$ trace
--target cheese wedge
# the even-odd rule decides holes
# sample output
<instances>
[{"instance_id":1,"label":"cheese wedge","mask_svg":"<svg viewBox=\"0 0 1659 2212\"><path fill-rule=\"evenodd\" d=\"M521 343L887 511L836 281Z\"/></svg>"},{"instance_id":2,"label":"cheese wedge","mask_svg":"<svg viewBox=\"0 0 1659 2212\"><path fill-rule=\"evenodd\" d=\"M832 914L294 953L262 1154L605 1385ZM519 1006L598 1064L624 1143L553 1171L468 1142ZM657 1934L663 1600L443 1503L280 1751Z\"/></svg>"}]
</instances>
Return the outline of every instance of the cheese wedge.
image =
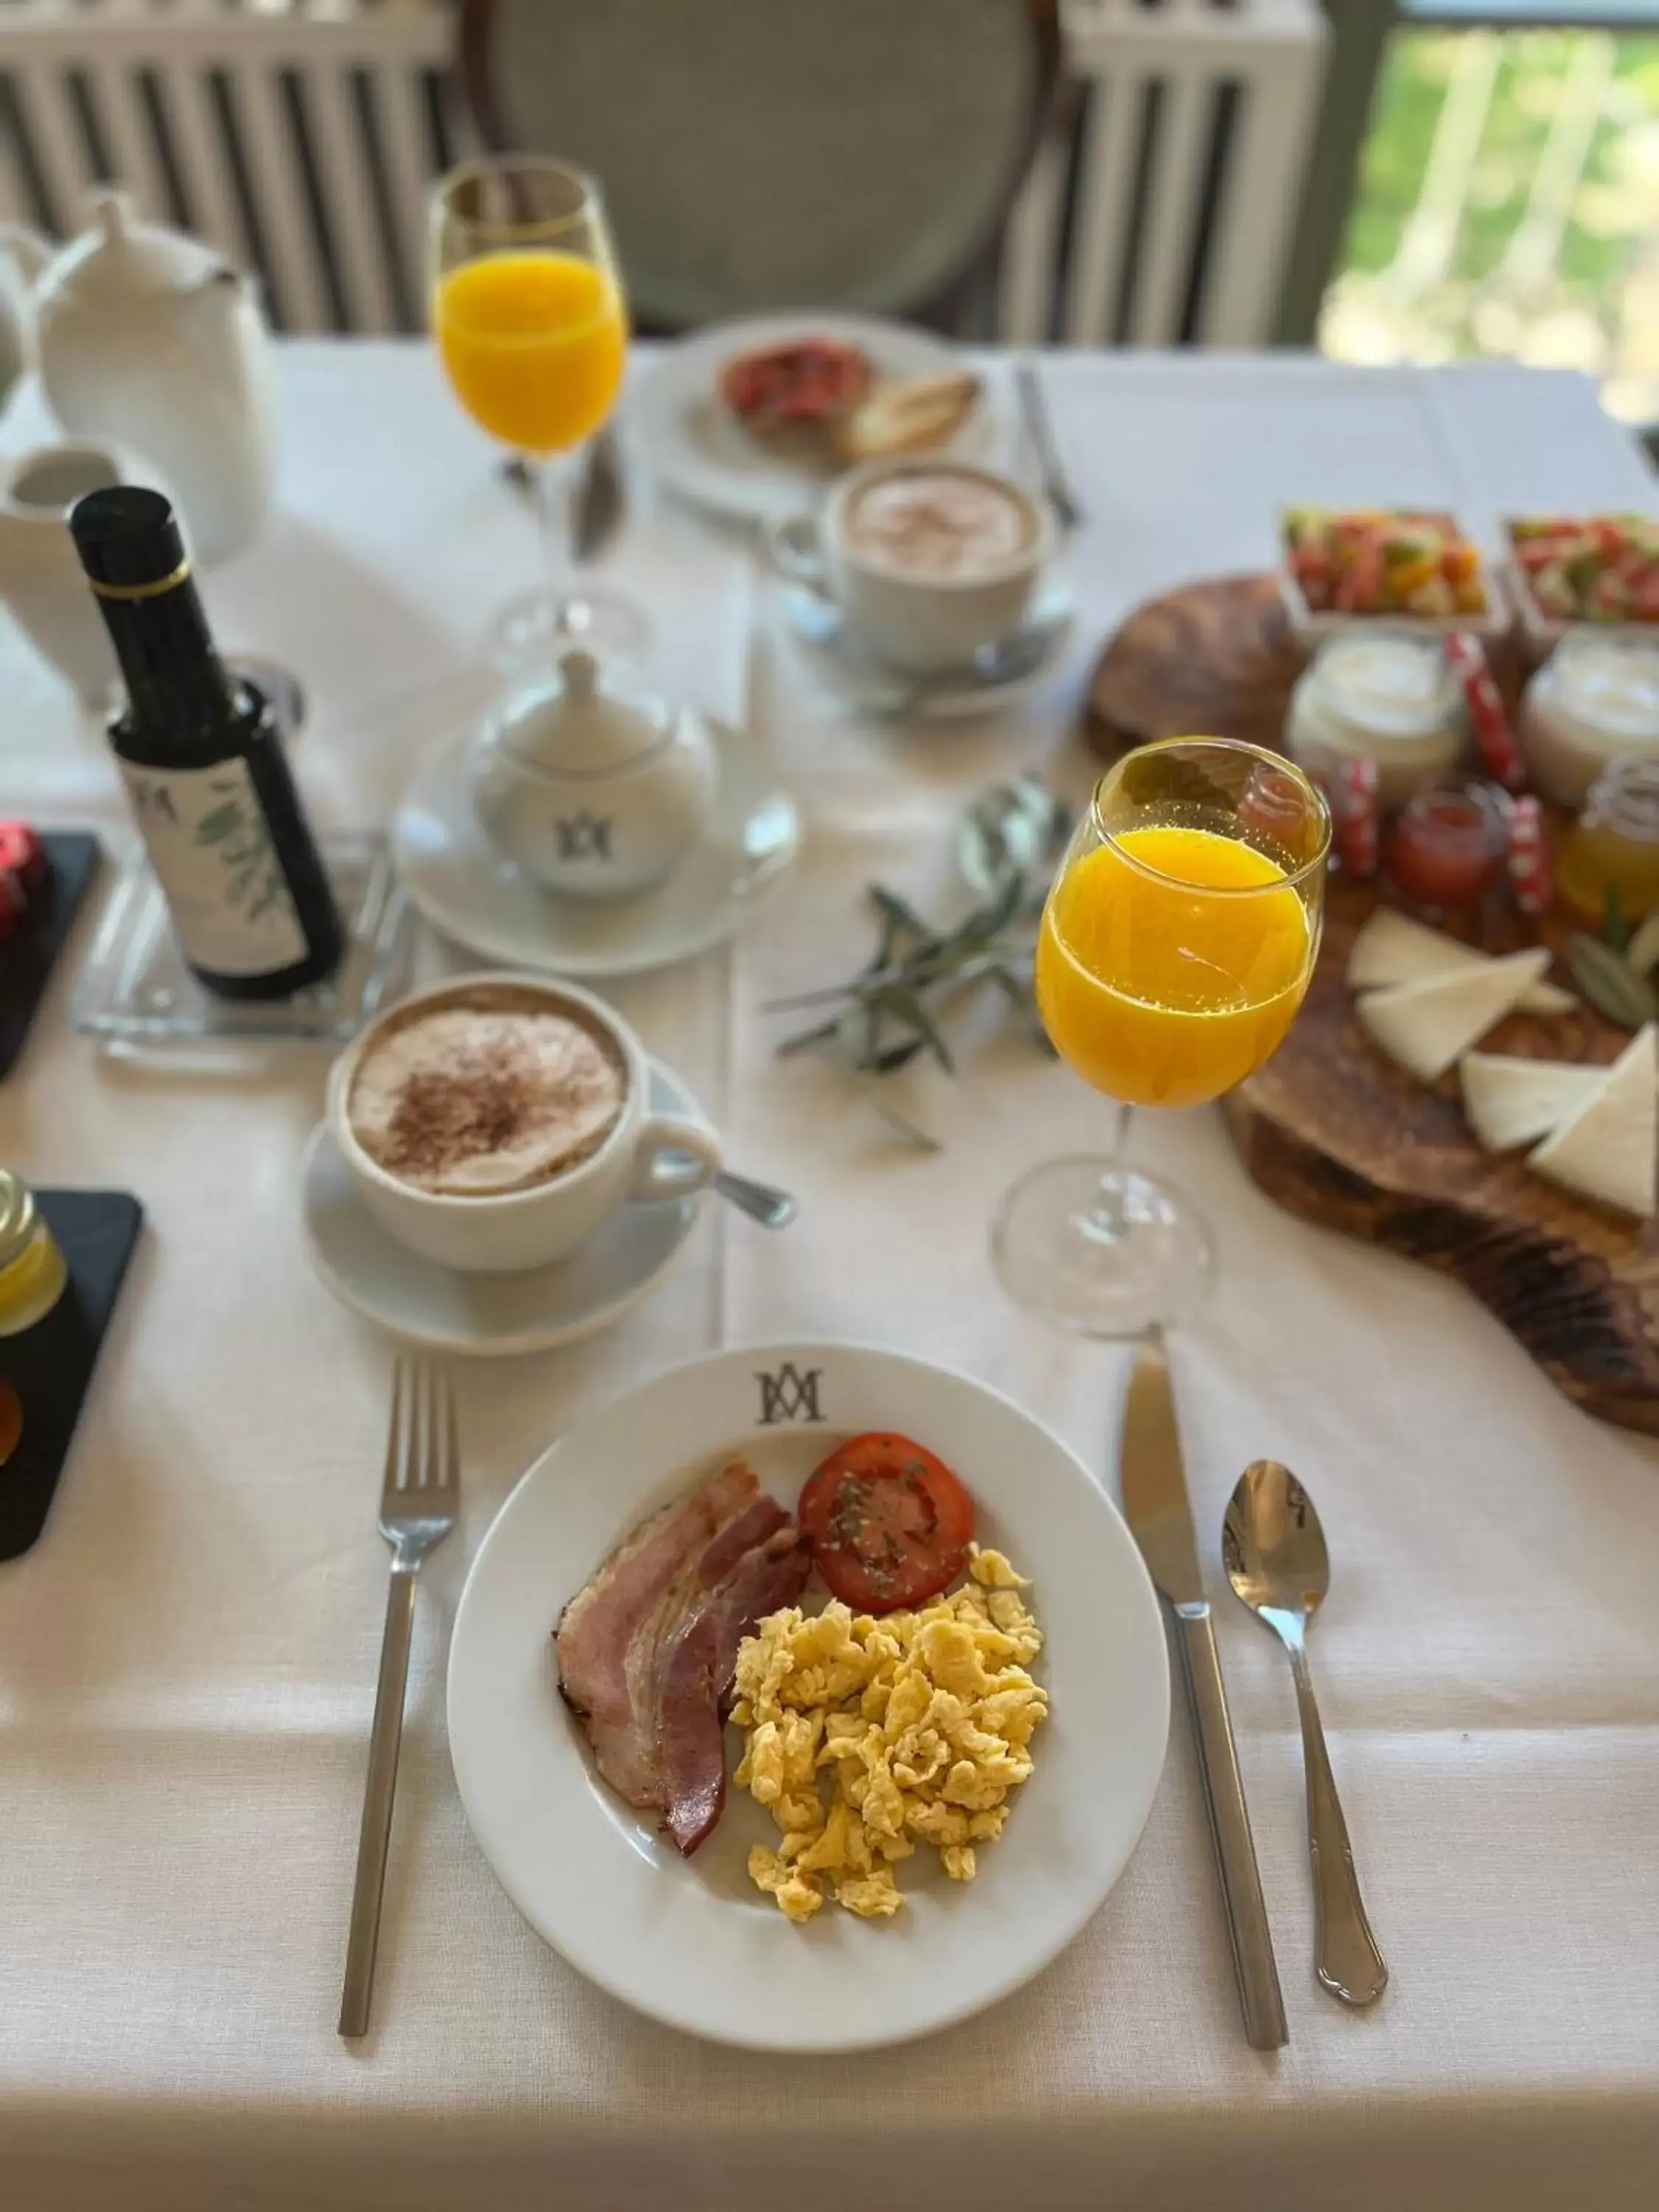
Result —
<instances>
[{"instance_id":1,"label":"cheese wedge","mask_svg":"<svg viewBox=\"0 0 1659 2212\"><path fill-rule=\"evenodd\" d=\"M1659 1029L1650 1023L1639 1030L1595 1091L1548 1139L1528 1155L1528 1165L1561 1186L1613 1208L1644 1218L1653 1215L1659 1200Z\"/></svg>"},{"instance_id":2,"label":"cheese wedge","mask_svg":"<svg viewBox=\"0 0 1659 2212\"><path fill-rule=\"evenodd\" d=\"M1358 1018L1384 1051L1424 1082L1433 1082L1516 1006L1549 964L1548 949L1540 947L1370 994L1358 1000Z\"/></svg>"},{"instance_id":3,"label":"cheese wedge","mask_svg":"<svg viewBox=\"0 0 1659 2212\"><path fill-rule=\"evenodd\" d=\"M1606 1070L1572 1063L1469 1052L1461 1062L1459 1071L1466 1113L1480 1144L1488 1151L1501 1152L1531 1144L1552 1133L1605 1082Z\"/></svg>"},{"instance_id":4,"label":"cheese wedge","mask_svg":"<svg viewBox=\"0 0 1659 2212\"><path fill-rule=\"evenodd\" d=\"M1350 953L1346 978L1351 988L1358 992L1414 981L1483 964L1489 956L1387 907L1378 907L1357 933ZM1547 981L1533 984L1520 1004L1526 1011L1543 1014L1564 1012L1576 1003L1571 994Z\"/></svg>"}]
</instances>

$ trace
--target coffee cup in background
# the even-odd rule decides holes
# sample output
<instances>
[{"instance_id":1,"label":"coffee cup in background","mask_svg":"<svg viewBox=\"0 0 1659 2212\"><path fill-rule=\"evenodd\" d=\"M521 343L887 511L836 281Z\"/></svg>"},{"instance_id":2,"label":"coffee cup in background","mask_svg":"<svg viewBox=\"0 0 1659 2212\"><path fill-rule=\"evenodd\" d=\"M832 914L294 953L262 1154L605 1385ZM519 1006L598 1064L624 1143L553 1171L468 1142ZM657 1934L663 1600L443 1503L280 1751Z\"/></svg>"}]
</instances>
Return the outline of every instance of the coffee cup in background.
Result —
<instances>
[{"instance_id":1,"label":"coffee cup in background","mask_svg":"<svg viewBox=\"0 0 1659 2212\"><path fill-rule=\"evenodd\" d=\"M705 1188L721 1164L720 1139L707 1122L648 1111L649 1065L638 1037L617 1013L589 992L507 971L454 977L412 995L380 1016L335 1062L327 1082L326 1121L367 1210L388 1233L420 1255L462 1272L492 1273L537 1268L569 1255L628 1204L682 1199Z\"/></svg>"},{"instance_id":2,"label":"coffee cup in background","mask_svg":"<svg viewBox=\"0 0 1659 2212\"><path fill-rule=\"evenodd\" d=\"M930 675L967 668L979 652L1004 641L1019 625L1054 544L1047 508L1014 480L989 469L950 459L914 457L874 462L852 472L836 485L817 517L789 517L771 526L768 546L775 566L789 579L830 596L857 644L878 659L908 674Z\"/></svg>"}]
</instances>

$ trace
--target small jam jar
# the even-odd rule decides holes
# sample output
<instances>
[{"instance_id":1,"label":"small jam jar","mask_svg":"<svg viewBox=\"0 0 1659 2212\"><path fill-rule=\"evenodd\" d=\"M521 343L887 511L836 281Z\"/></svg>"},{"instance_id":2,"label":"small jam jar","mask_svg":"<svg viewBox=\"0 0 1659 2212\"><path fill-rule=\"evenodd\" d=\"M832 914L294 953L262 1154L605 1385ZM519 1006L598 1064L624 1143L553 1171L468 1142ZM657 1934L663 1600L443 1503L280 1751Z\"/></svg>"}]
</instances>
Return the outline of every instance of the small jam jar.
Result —
<instances>
[{"instance_id":1,"label":"small jam jar","mask_svg":"<svg viewBox=\"0 0 1659 2212\"><path fill-rule=\"evenodd\" d=\"M1459 679L1449 665L1440 639L1383 625L1373 629L1358 624L1330 638L1296 683L1286 725L1286 749L1304 770L1327 782L1338 779L1344 764L1358 759L1376 764L1379 803L1384 813L1398 809L1424 786L1443 781L1457 768L1468 738L1468 724Z\"/></svg>"},{"instance_id":2,"label":"small jam jar","mask_svg":"<svg viewBox=\"0 0 1659 2212\"><path fill-rule=\"evenodd\" d=\"M1659 907L1659 759L1638 757L1621 761L1607 769L1592 787L1584 810L1562 851L1555 872L1559 896L1580 918L1599 927L1615 891L1626 919L1633 922Z\"/></svg>"},{"instance_id":3,"label":"small jam jar","mask_svg":"<svg viewBox=\"0 0 1659 2212\"><path fill-rule=\"evenodd\" d=\"M1419 793L1409 800L1389 830L1382 857L1385 872L1395 891L1409 904L1437 913L1477 904L1504 865L1506 848L1502 820L1493 802L1477 792L1438 788Z\"/></svg>"},{"instance_id":4,"label":"small jam jar","mask_svg":"<svg viewBox=\"0 0 1659 2212\"><path fill-rule=\"evenodd\" d=\"M67 1272L63 1255L27 1184L9 1170L0 1170L0 1337L17 1334L44 1317L55 1306L66 1287Z\"/></svg>"}]
</instances>

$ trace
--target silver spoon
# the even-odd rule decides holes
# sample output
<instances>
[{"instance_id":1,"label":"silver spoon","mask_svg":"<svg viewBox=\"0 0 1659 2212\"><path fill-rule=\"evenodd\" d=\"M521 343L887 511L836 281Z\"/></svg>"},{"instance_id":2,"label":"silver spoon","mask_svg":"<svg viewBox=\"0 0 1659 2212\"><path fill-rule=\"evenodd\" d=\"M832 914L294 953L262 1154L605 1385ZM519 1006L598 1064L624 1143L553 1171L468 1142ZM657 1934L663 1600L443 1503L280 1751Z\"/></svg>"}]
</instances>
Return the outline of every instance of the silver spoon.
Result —
<instances>
[{"instance_id":1,"label":"silver spoon","mask_svg":"<svg viewBox=\"0 0 1659 2212\"><path fill-rule=\"evenodd\" d=\"M1260 1460L1246 1468L1232 1494L1224 1521L1223 1559L1235 1594L1282 1640L1289 1655L1296 1686L1306 1771L1309 1838L1316 1906L1316 1970L1319 1981L1342 2002L1358 2007L1372 2003L1386 1988L1389 1972L1365 1913L1308 1667L1305 1646L1306 1627L1329 1589L1329 1559L1322 1531L1311 1501L1296 1478L1277 1462Z\"/></svg>"},{"instance_id":2,"label":"silver spoon","mask_svg":"<svg viewBox=\"0 0 1659 2212\"><path fill-rule=\"evenodd\" d=\"M1034 362L1021 360L1015 370L1016 394L1022 422L1037 461L1044 495L1063 531L1072 532L1085 520L1084 510L1071 485L1059 453L1052 419Z\"/></svg>"},{"instance_id":3,"label":"silver spoon","mask_svg":"<svg viewBox=\"0 0 1659 2212\"><path fill-rule=\"evenodd\" d=\"M774 1230L784 1229L793 1220L799 1209L796 1199L788 1193L720 1170L713 1178L713 1188L730 1203L764 1227Z\"/></svg>"}]
</instances>

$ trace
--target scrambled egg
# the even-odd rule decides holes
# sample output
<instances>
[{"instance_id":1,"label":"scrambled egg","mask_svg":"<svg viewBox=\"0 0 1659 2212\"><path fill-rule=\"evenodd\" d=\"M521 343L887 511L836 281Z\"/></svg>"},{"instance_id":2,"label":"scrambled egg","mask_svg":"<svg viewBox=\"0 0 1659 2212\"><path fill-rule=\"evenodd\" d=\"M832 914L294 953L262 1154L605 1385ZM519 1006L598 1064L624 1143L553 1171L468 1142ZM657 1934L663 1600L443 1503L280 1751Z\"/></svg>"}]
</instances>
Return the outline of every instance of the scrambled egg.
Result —
<instances>
[{"instance_id":1,"label":"scrambled egg","mask_svg":"<svg viewBox=\"0 0 1659 2212\"><path fill-rule=\"evenodd\" d=\"M872 1618L833 1601L815 1618L787 1607L764 1619L738 1650L733 1718L747 1733L736 1783L770 1811L782 1838L777 1849L757 1846L749 1854L749 1875L792 1921L805 1922L830 1894L860 1917L890 1917L903 1903L893 1868L923 1842L937 1846L947 1875L965 1881L975 1874L975 1844L1001 1833L1012 1790L1032 1773L1031 1737L1048 1711L1048 1696L1026 1671L1043 1639L1019 1592L1029 1586L1000 1552L973 1548L965 1585L918 1611ZM830 1785L826 1802L818 1781L827 1769Z\"/></svg>"}]
</instances>

